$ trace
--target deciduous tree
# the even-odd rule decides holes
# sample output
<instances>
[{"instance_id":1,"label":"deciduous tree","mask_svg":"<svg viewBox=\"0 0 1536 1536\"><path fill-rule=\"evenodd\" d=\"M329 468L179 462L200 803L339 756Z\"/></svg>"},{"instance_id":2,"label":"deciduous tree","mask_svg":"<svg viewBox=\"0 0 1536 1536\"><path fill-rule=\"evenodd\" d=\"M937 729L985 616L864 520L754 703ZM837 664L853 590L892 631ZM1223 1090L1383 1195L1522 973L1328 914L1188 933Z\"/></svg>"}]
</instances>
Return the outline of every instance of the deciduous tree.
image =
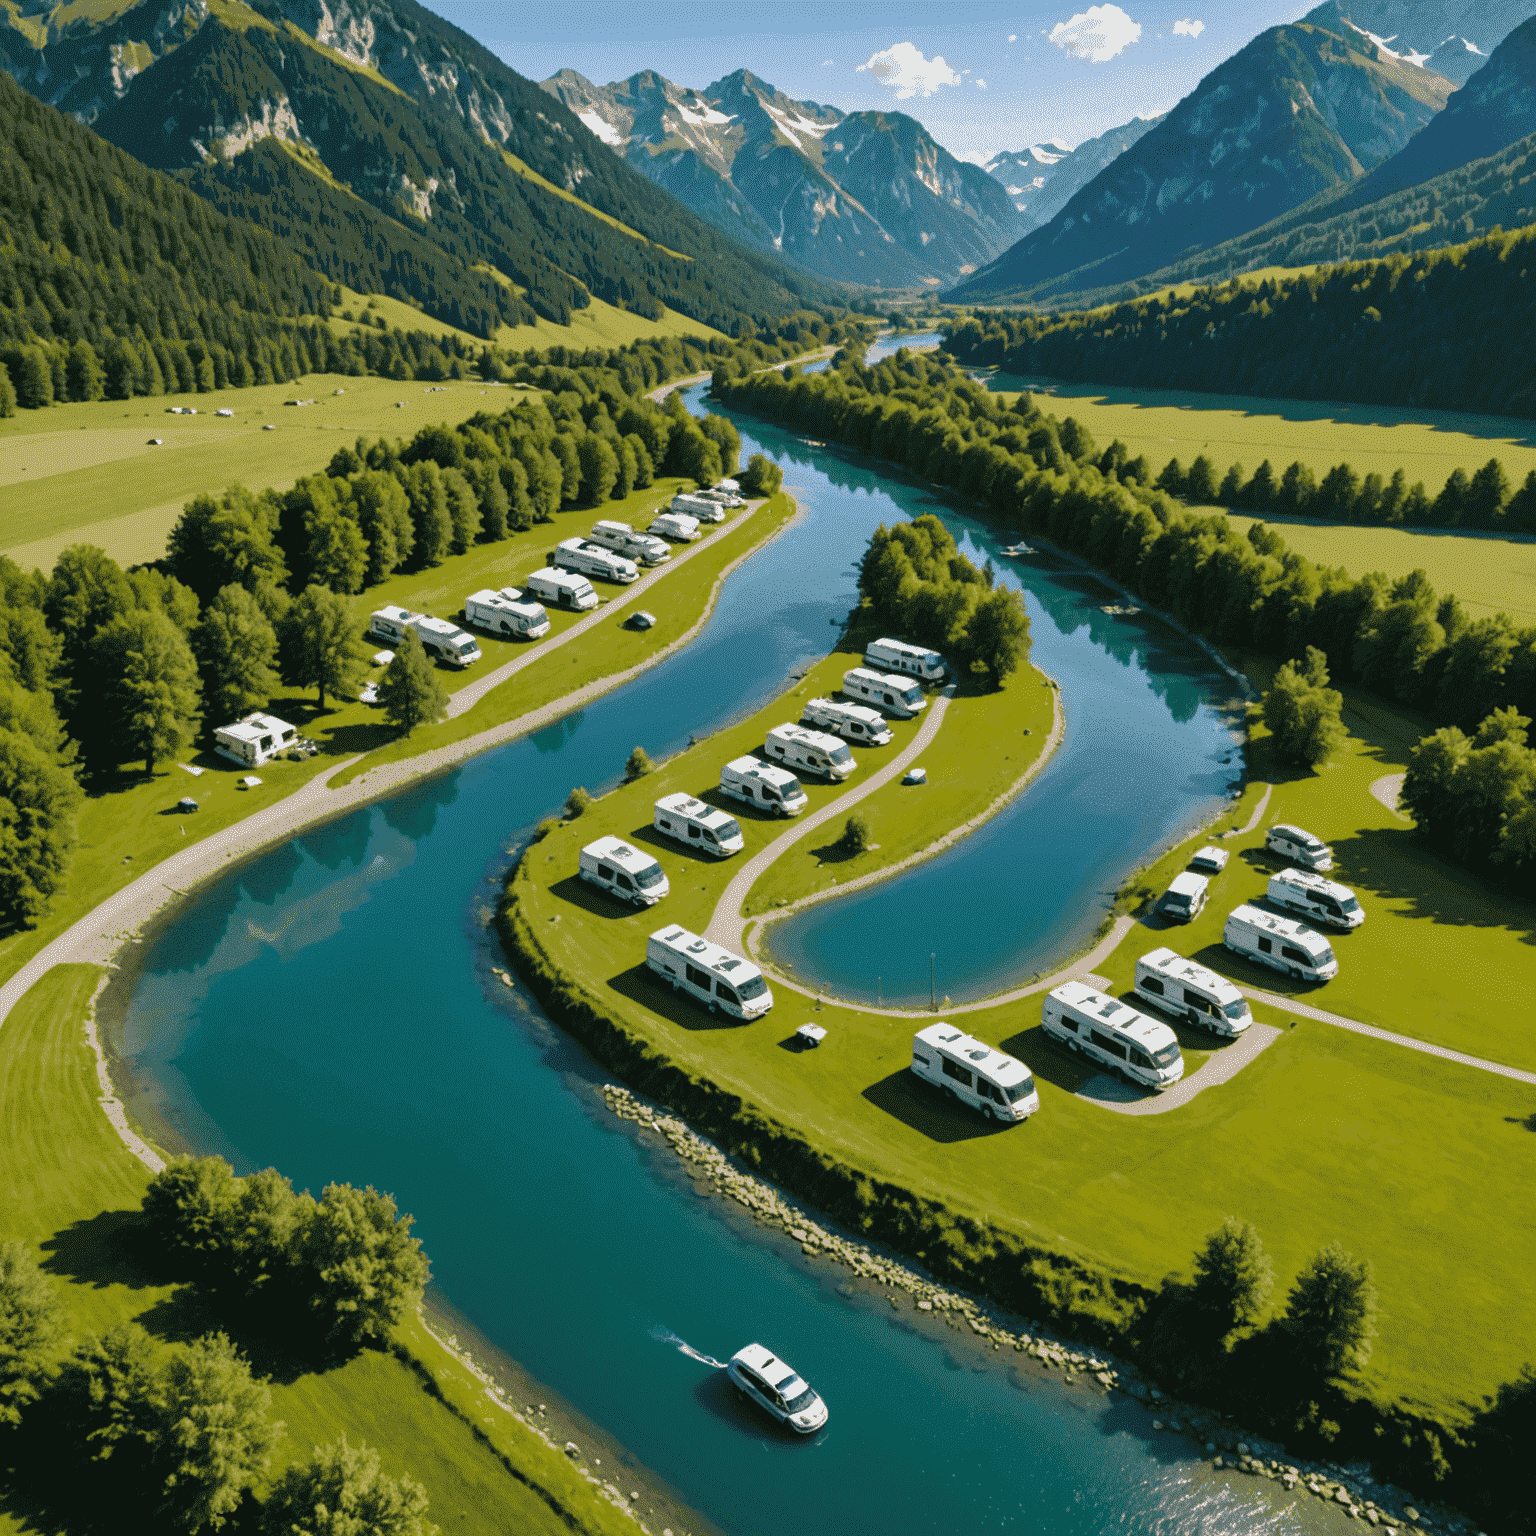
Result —
<instances>
[{"instance_id":1,"label":"deciduous tree","mask_svg":"<svg viewBox=\"0 0 1536 1536\"><path fill-rule=\"evenodd\" d=\"M276 665L278 646L276 632L254 596L242 586L231 584L220 590L208 605L194 636L194 645L201 667L204 699L210 719L219 723L237 720L252 709L266 706L278 684Z\"/></svg>"},{"instance_id":2,"label":"deciduous tree","mask_svg":"<svg viewBox=\"0 0 1536 1536\"><path fill-rule=\"evenodd\" d=\"M1329 678L1324 654L1314 646L1307 646L1305 662L1288 661L1278 670L1271 688L1263 697L1263 719L1275 738L1277 748L1284 758L1314 767L1327 760L1345 735L1342 719L1342 694L1327 687Z\"/></svg>"},{"instance_id":3,"label":"deciduous tree","mask_svg":"<svg viewBox=\"0 0 1536 1536\"><path fill-rule=\"evenodd\" d=\"M0 1242L0 1426L17 1425L28 1406L39 1399L42 1387L55 1362L56 1349L62 1332L62 1314L54 1289L41 1272L31 1248L17 1241Z\"/></svg>"},{"instance_id":4,"label":"deciduous tree","mask_svg":"<svg viewBox=\"0 0 1536 1536\"><path fill-rule=\"evenodd\" d=\"M1318 1252L1297 1278L1289 1296L1284 1321L1307 1365L1322 1374L1334 1375L1363 1366L1369 1358L1376 1325L1377 1295L1369 1260L1355 1261L1336 1241Z\"/></svg>"},{"instance_id":5,"label":"deciduous tree","mask_svg":"<svg viewBox=\"0 0 1536 1536\"><path fill-rule=\"evenodd\" d=\"M1237 1328L1252 1325L1262 1313L1273 1291L1273 1269L1254 1226L1228 1218L1215 1230L1208 1234L1195 1259L1194 1297L1197 1304L1223 1337Z\"/></svg>"},{"instance_id":6,"label":"deciduous tree","mask_svg":"<svg viewBox=\"0 0 1536 1536\"><path fill-rule=\"evenodd\" d=\"M324 1337L333 1345L348 1348L385 1339L396 1324L418 1304L431 1271L419 1240L410 1236L412 1217L398 1215L394 1199L373 1189L332 1184L326 1188L304 1233L300 1257L313 1318Z\"/></svg>"},{"instance_id":7,"label":"deciduous tree","mask_svg":"<svg viewBox=\"0 0 1536 1536\"><path fill-rule=\"evenodd\" d=\"M199 707L200 687L195 659L183 633L164 613L140 608L113 620L97 637L93 645L97 673L104 681L104 702L114 757L143 757L146 773L154 773L156 764L177 753L194 732Z\"/></svg>"},{"instance_id":8,"label":"deciduous tree","mask_svg":"<svg viewBox=\"0 0 1536 1536\"><path fill-rule=\"evenodd\" d=\"M319 707L324 708L327 695L356 691L365 672L367 652L359 638L351 603L343 596L313 583L294 602L286 619L282 650L285 681L299 687L317 686Z\"/></svg>"},{"instance_id":9,"label":"deciduous tree","mask_svg":"<svg viewBox=\"0 0 1536 1536\"><path fill-rule=\"evenodd\" d=\"M318 1447L308 1462L290 1467L264 1504L261 1529L265 1536L436 1536L438 1528L427 1521L428 1500L424 1489L407 1477L392 1478L382 1473L378 1454L364 1444L353 1449L344 1435L339 1442Z\"/></svg>"},{"instance_id":10,"label":"deciduous tree","mask_svg":"<svg viewBox=\"0 0 1536 1536\"><path fill-rule=\"evenodd\" d=\"M433 723L445 716L449 697L437 678L433 661L427 656L416 631L407 629L379 685L379 695L386 719L407 737L418 725Z\"/></svg>"},{"instance_id":11,"label":"deciduous tree","mask_svg":"<svg viewBox=\"0 0 1536 1536\"><path fill-rule=\"evenodd\" d=\"M48 748L29 735L0 724L0 916L7 924L34 923L62 884L75 843L77 814L82 794L71 769Z\"/></svg>"}]
</instances>

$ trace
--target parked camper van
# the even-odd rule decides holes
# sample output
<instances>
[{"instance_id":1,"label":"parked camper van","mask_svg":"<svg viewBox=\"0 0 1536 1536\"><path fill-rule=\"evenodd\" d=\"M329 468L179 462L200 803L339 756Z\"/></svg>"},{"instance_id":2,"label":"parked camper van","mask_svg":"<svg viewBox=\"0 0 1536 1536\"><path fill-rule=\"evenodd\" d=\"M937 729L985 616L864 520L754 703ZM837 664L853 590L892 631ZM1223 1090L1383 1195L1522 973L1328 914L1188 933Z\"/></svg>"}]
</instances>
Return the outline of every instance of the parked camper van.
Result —
<instances>
[{"instance_id":1,"label":"parked camper van","mask_svg":"<svg viewBox=\"0 0 1536 1536\"><path fill-rule=\"evenodd\" d=\"M911 1069L915 1075L989 1118L1012 1122L1024 1121L1040 1108L1040 1100L1027 1065L996 1050L943 1021L918 1031L913 1038Z\"/></svg>"},{"instance_id":2,"label":"parked camper van","mask_svg":"<svg viewBox=\"0 0 1536 1536\"><path fill-rule=\"evenodd\" d=\"M1323 982L1338 975L1338 962L1327 939L1321 934L1299 922L1270 913L1245 903L1233 910L1226 923L1223 936L1224 945L1233 952L1302 980Z\"/></svg>"},{"instance_id":3,"label":"parked camper van","mask_svg":"<svg viewBox=\"0 0 1536 1536\"><path fill-rule=\"evenodd\" d=\"M885 675L861 667L852 669L843 674L842 693L851 700L872 706L898 718L912 718L927 705L921 687L908 679Z\"/></svg>"},{"instance_id":4,"label":"parked camper van","mask_svg":"<svg viewBox=\"0 0 1536 1536\"><path fill-rule=\"evenodd\" d=\"M870 669L913 676L926 683L942 681L947 674L947 667L942 657L929 649L888 638L872 641L866 648L863 664Z\"/></svg>"},{"instance_id":5,"label":"parked camper van","mask_svg":"<svg viewBox=\"0 0 1536 1536\"><path fill-rule=\"evenodd\" d=\"M809 801L794 774L762 762L754 756L745 755L724 765L721 771L720 792L780 815L793 816L804 810Z\"/></svg>"},{"instance_id":6,"label":"parked camper van","mask_svg":"<svg viewBox=\"0 0 1536 1536\"><path fill-rule=\"evenodd\" d=\"M513 586L498 591L482 590L466 598L463 611L467 623L507 638L537 639L548 633L550 626L548 614L540 603L523 600L523 593Z\"/></svg>"},{"instance_id":7,"label":"parked camper van","mask_svg":"<svg viewBox=\"0 0 1536 1536\"><path fill-rule=\"evenodd\" d=\"M1123 1003L1097 992L1082 982L1069 982L1050 991L1043 1006L1042 1023L1046 1034L1131 1082L1160 1091L1173 1086L1183 1076L1184 1064L1176 1036L1168 1026L1150 1019Z\"/></svg>"},{"instance_id":8,"label":"parked camper van","mask_svg":"<svg viewBox=\"0 0 1536 1536\"><path fill-rule=\"evenodd\" d=\"M1235 1037L1245 1031L1253 1021L1248 1002L1230 981L1164 947L1140 956L1135 969L1135 991L1142 999L1164 1012L1225 1037Z\"/></svg>"},{"instance_id":9,"label":"parked camper van","mask_svg":"<svg viewBox=\"0 0 1536 1536\"><path fill-rule=\"evenodd\" d=\"M801 724L829 731L855 742L866 742L872 745L886 745L892 740L892 735L882 716L876 711L867 707L823 698L809 700L802 713Z\"/></svg>"},{"instance_id":10,"label":"parked camper van","mask_svg":"<svg viewBox=\"0 0 1536 1536\"><path fill-rule=\"evenodd\" d=\"M586 577L564 570L544 568L534 572L527 578L526 595L545 603L564 609L581 611L593 609L598 605L597 595Z\"/></svg>"},{"instance_id":11,"label":"parked camper van","mask_svg":"<svg viewBox=\"0 0 1536 1536\"><path fill-rule=\"evenodd\" d=\"M722 501L701 493L680 492L674 496L669 506L669 512L685 515L707 523L722 523L726 516L726 508Z\"/></svg>"},{"instance_id":12,"label":"parked camper van","mask_svg":"<svg viewBox=\"0 0 1536 1536\"><path fill-rule=\"evenodd\" d=\"M654 804L653 827L692 850L723 858L739 852L745 847L740 825L727 813L682 792L660 797Z\"/></svg>"},{"instance_id":13,"label":"parked camper van","mask_svg":"<svg viewBox=\"0 0 1536 1536\"><path fill-rule=\"evenodd\" d=\"M719 1007L731 1016L749 1020L761 1017L773 1007L773 996L759 969L754 964L675 925L656 930L649 938L645 965L673 986L707 1005L712 1013Z\"/></svg>"},{"instance_id":14,"label":"parked camper van","mask_svg":"<svg viewBox=\"0 0 1536 1536\"><path fill-rule=\"evenodd\" d=\"M1270 877L1265 895L1270 903L1292 910L1330 927L1347 930L1359 927L1364 922L1364 913L1353 891L1348 887L1306 870L1286 869Z\"/></svg>"},{"instance_id":15,"label":"parked camper van","mask_svg":"<svg viewBox=\"0 0 1536 1536\"><path fill-rule=\"evenodd\" d=\"M1266 848L1287 858L1307 869L1315 871L1327 871L1333 864L1332 850L1316 836L1294 825L1277 824L1269 829L1266 838Z\"/></svg>"},{"instance_id":16,"label":"parked camper van","mask_svg":"<svg viewBox=\"0 0 1536 1536\"><path fill-rule=\"evenodd\" d=\"M655 517L646 532L674 542L687 543L697 541L700 536L698 519L678 513L665 512Z\"/></svg>"},{"instance_id":17,"label":"parked camper van","mask_svg":"<svg viewBox=\"0 0 1536 1536\"><path fill-rule=\"evenodd\" d=\"M1205 876L1186 871L1175 876L1159 904L1159 910L1171 919L1187 922L1194 920L1207 902L1209 879Z\"/></svg>"},{"instance_id":18,"label":"parked camper van","mask_svg":"<svg viewBox=\"0 0 1536 1536\"><path fill-rule=\"evenodd\" d=\"M552 563L557 567L589 577L625 584L633 583L638 577L638 570L633 561L613 551L577 538L560 541L553 553Z\"/></svg>"},{"instance_id":19,"label":"parked camper van","mask_svg":"<svg viewBox=\"0 0 1536 1536\"><path fill-rule=\"evenodd\" d=\"M420 615L413 620L412 626L417 632L426 653L452 666L464 668L483 657L476 638L449 621Z\"/></svg>"},{"instance_id":20,"label":"parked camper van","mask_svg":"<svg viewBox=\"0 0 1536 1536\"><path fill-rule=\"evenodd\" d=\"M405 634L422 615L395 605L390 605L370 614L368 637L397 645L404 639Z\"/></svg>"},{"instance_id":21,"label":"parked camper van","mask_svg":"<svg viewBox=\"0 0 1536 1536\"><path fill-rule=\"evenodd\" d=\"M767 756L792 769L808 771L828 780L839 782L848 778L857 766L848 746L836 737L797 725L785 723L774 727L765 735L765 751Z\"/></svg>"},{"instance_id":22,"label":"parked camper van","mask_svg":"<svg viewBox=\"0 0 1536 1536\"><path fill-rule=\"evenodd\" d=\"M638 906L651 906L669 894L669 882L660 864L653 856L634 847L616 836L605 836L584 847L579 856L580 877Z\"/></svg>"},{"instance_id":23,"label":"parked camper van","mask_svg":"<svg viewBox=\"0 0 1536 1536\"><path fill-rule=\"evenodd\" d=\"M594 525L589 538L591 543L618 553L647 566L654 566L670 560L670 549L663 539L633 529L629 524L615 520L600 520Z\"/></svg>"}]
</instances>

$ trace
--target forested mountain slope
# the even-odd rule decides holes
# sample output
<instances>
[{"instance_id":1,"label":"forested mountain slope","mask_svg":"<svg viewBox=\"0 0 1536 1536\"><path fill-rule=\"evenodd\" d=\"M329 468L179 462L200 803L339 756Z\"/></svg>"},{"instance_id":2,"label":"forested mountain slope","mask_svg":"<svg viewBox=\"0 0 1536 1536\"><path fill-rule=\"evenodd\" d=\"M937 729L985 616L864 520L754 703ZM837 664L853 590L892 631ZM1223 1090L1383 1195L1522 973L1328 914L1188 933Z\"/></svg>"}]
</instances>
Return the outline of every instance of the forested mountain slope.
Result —
<instances>
[{"instance_id":1,"label":"forested mountain slope","mask_svg":"<svg viewBox=\"0 0 1536 1536\"><path fill-rule=\"evenodd\" d=\"M654 316L664 303L704 322L729 327L743 314L767 318L823 292L773 259L742 250L596 144L572 115L465 35L411 0L345 0L335 7L309 0L142 0L108 21L59 3L25 7L29 14L0 35L0 63L36 94L96 124L102 134L158 167L184 175L205 197L294 231L321 219L348 239L313 239L308 253L339 281L348 266L364 285L442 307L441 318L475 327L476 315L525 320L531 310L559 322L592 294Z\"/></svg>"},{"instance_id":2,"label":"forested mountain slope","mask_svg":"<svg viewBox=\"0 0 1536 1536\"><path fill-rule=\"evenodd\" d=\"M566 106L613 152L722 229L828 279L889 286L947 282L996 256L1024 227L1006 194L978 168L955 159L916 120L902 113L842 112L835 107L793 99L744 69L697 92L649 70L601 87L569 69L543 82L543 89Z\"/></svg>"},{"instance_id":3,"label":"forested mountain slope","mask_svg":"<svg viewBox=\"0 0 1536 1536\"><path fill-rule=\"evenodd\" d=\"M1368 37L1339 20L1337 31L1310 20L1269 29L1211 73L1153 129L1107 167L1054 218L955 291L956 299L1041 298L1119 283L1159 269L1186 250L1211 246L1253 229L1331 187L1350 183L1393 154L1444 105L1451 83L1411 64L1384 55Z\"/></svg>"}]
</instances>

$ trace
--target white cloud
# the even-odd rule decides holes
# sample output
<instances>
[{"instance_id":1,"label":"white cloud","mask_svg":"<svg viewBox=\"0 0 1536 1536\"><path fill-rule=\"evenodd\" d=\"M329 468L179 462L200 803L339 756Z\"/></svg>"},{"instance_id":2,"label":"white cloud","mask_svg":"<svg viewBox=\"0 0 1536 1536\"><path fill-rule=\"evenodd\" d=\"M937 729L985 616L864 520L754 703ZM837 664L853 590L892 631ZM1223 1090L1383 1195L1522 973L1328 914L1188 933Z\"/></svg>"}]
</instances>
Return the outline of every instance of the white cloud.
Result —
<instances>
[{"instance_id":1,"label":"white cloud","mask_svg":"<svg viewBox=\"0 0 1536 1536\"><path fill-rule=\"evenodd\" d=\"M978 77L974 83L977 87L977 88L985 90L987 88L987 84L985 80Z\"/></svg>"},{"instance_id":2,"label":"white cloud","mask_svg":"<svg viewBox=\"0 0 1536 1536\"><path fill-rule=\"evenodd\" d=\"M822 61L822 67L828 67L832 66L834 61L830 58L829 58Z\"/></svg>"},{"instance_id":3,"label":"white cloud","mask_svg":"<svg viewBox=\"0 0 1536 1536\"><path fill-rule=\"evenodd\" d=\"M1011 44L1017 40L1017 34L1009 34L1007 41Z\"/></svg>"},{"instance_id":4,"label":"white cloud","mask_svg":"<svg viewBox=\"0 0 1536 1536\"><path fill-rule=\"evenodd\" d=\"M1175 22L1172 31L1174 36L1185 35L1196 39L1205 29L1205 23L1201 20L1182 19Z\"/></svg>"},{"instance_id":5,"label":"white cloud","mask_svg":"<svg viewBox=\"0 0 1536 1536\"><path fill-rule=\"evenodd\" d=\"M1058 24L1046 35L1051 43L1074 58L1091 63L1107 62L1139 39L1143 28L1115 3L1089 6L1087 11Z\"/></svg>"},{"instance_id":6,"label":"white cloud","mask_svg":"<svg viewBox=\"0 0 1536 1536\"><path fill-rule=\"evenodd\" d=\"M874 54L864 65L858 66L858 72L869 72L881 83L895 90L898 99L932 96L939 86L960 84L960 77L939 54L929 61L910 41L903 41Z\"/></svg>"}]
</instances>

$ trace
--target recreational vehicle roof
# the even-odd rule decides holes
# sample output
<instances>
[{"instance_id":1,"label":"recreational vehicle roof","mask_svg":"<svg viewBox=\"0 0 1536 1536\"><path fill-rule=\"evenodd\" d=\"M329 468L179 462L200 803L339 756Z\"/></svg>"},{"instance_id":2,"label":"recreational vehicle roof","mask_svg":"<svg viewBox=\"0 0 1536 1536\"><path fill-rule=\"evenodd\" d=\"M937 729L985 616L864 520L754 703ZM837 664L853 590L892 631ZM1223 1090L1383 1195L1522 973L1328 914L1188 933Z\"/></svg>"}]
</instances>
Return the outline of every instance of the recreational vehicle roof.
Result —
<instances>
[{"instance_id":1,"label":"recreational vehicle roof","mask_svg":"<svg viewBox=\"0 0 1536 1536\"><path fill-rule=\"evenodd\" d=\"M397 624L404 625L423 617L410 610L394 605L387 605L374 612L374 616L383 617Z\"/></svg>"},{"instance_id":2,"label":"recreational vehicle roof","mask_svg":"<svg viewBox=\"0 0 1536 1536\"><path fill-rule=\"evenodd\" d=\"M916 1038L956 1060L968 1064L1003 1087L1031 1077L1029 1069L1016 1059L996 1050L946 1022L939 1022L918 1032Z\"/></svg>"},{"instance_id":3,"label":"recreational vehicle roof","mask_svg":"<svg viewBox=\"0 0 1536 1536\"><path fill-rule=\"evenodd\" d=\"M1230 981L1211 970L1185 958L1167 947L1154 950L1140 957L1140 963L1154 969L1163 976L1183 980L1212 992L1236 989Z\"/></svg>"},{"instance_id":4,"label":"recreational vehicle roof","mask_svg":"<svg viewBox=\"0 0 1536 1536\"><path fill-rule=\"evenodd\" d=\"M264 737L270 736L281 740L285 734L291 735L296 731L294 727L274 716L258 712L254 712L231 724L218 728L218 734L256 745Z\"/></svg>"},{"instance_id":5,"label":"recreational vehicle roof","mask_svg":"<svg viewBox=\"0 0 1536 1536\"><path fill-rule=\"evenodd\" d=\"M1324 935L1302 922L1273 914L1250 904L1242 904L1229 913L1229 921L1234 919L1255 928L1265 930L1278 936L1295 939L1315 939L1326 946L1329 942Z\"/></svg>"},{"instance_id":6,"label":"recreational vehicle roof","mask_svg":"<svg viewBox=\"0 0 1536 1536\"><path fill-rule=\"evenodd\" d=\"M790 783L799 783L794 774L786 770L764 762L750 753L728 763L726 767L739 775L755 777L774 787L782 787Z\"/></svg>"},{"instance_id":7,"label":"recreational vehicle roof","mask_svg":"<svg viewBox=\"0 0 1536 1536\"><path fill-rule=\"evenodd\" d=\"M617 836L606 835L585 846L581 851L601 860L610 860L622 867L631 869L648 867L657 862L654 856L637 849Z\"/></svg>"},{"instance_id":8,"label":"recreational vehicle roof","mask_svg":"<svg viewBox=\"0 0 1536 1536\"><path fill-rule=\"evenodd\" d=\"M1064 1003L1111 1023L1115 1029L1156 1049L1150 1042L1176 1038L1167 1026L1148 1018L1126 1004L1100 993L1080 982L1068 981L1048 994Z\"/></svg>"},{"instance_id":9,"label":"recreational vehicle roof","mask_svg":"<svg viewBox=\"0 0 1536 1536\"><path fill-rule=\"evenodd\" d=\"M757 967L744 958L673 923L653 933L650 937L698 967L720 976L737 986L761 974Z\"/></svg>"},{"instance_id":10,"label":"recreational vehicle roof","mask_svg":"<svg viewBox=\"0 0 1536 1536\"><path fill-rule=\"evenodd\" d=\"M702 825L713 828L727 822L733 822L734 818L727 812L706 803L685 793L679 792L658 799L655 803L658 809L672 811L695 819Z\"/></svg>"}]
</instances>

